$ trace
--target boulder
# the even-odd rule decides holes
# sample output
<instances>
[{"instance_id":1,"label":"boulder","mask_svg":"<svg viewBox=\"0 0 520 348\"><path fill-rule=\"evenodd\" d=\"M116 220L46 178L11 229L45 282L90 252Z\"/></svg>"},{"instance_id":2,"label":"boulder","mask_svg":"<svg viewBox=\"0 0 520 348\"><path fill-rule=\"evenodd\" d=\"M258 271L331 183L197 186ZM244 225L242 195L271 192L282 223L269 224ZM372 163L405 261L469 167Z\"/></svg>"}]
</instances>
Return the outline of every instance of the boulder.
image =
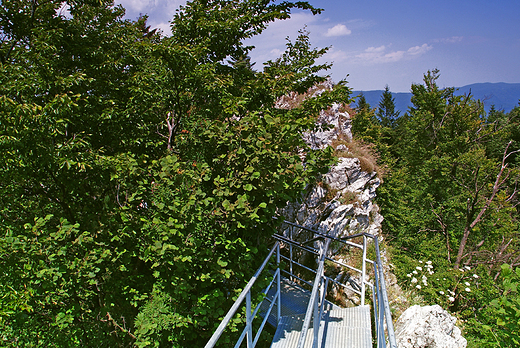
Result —
<instances>
[{"instance_id":1,"label":"boulder","mask_svg":"<svg viewBox=\"0 0 520 348\"><path fill-rule=\"evenodd\" d=\"M448 312L438 305L428 306L423 307L416 305L407 309L400 317L395 326L395 330L397 345L400 348L466 348L467 342L461 335L461 330L455 324L457 319L449 314Z\"/></svg>"}]
</instances>

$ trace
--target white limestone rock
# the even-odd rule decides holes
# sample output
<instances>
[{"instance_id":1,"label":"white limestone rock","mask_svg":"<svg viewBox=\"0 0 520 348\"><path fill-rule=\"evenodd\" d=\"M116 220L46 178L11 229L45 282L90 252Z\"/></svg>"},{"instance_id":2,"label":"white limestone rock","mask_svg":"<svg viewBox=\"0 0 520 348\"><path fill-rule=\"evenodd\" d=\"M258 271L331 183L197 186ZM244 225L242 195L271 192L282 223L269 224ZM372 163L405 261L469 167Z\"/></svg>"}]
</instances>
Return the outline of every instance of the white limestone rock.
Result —
<instances>
[{"instance_id":1,"label":"white limestone rock","mask_svg":"<svg viewBox=\"0 0 520 348\"><path fill-rule=\"evenodd\" d=\"M322 112L317 121L318 126L324 126L323 128L316 131L305 133L303 136L304 140L314 149L323 149L332 144L332 141L336 139L340 136L350 141L352 139L350 114L340 111L340 104L334 104L329 110Z\"/></svg>"},{"instance_id":2,"label":"white limestone rock","mask_svg":"<svg viewBox=\"0 0 520 348\"><path fill-rule=\"evenodd\" d=\"M464 348L468 345L466 339L461 336L461 330L455 324L457 319L452 316L439 305L427 306L423 307L416 305L407 309L400 317L395 326L396 339L398 348Z\"/></svg>"}]
</instances>

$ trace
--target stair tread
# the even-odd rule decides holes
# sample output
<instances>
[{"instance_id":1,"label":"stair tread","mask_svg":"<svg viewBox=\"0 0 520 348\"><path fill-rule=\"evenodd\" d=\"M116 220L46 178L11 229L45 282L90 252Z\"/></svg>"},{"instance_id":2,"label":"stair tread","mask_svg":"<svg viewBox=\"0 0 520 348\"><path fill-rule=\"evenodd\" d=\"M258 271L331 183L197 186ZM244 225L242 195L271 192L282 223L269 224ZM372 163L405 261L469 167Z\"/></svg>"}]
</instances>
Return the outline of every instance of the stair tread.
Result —
<instances>
[{"instance_id":1,"label":"stair tread","mask_svg":"<svg viewBox=\"0 0 520 348\"><path fill-rule=\"evenodd\" d=\"M348 347L353 347L368 348L372 346L370 315L370 309L368 305L364 306L324 311L323 317L319 329L319 337L325 337L319 346L321 348ZM275 334L271 348L287 348L296 347L298 342L305 314L282 316ZM305 347L312 347L314 331L311 323L311 327L308 332Z\"/></svg>"}]
</instances>

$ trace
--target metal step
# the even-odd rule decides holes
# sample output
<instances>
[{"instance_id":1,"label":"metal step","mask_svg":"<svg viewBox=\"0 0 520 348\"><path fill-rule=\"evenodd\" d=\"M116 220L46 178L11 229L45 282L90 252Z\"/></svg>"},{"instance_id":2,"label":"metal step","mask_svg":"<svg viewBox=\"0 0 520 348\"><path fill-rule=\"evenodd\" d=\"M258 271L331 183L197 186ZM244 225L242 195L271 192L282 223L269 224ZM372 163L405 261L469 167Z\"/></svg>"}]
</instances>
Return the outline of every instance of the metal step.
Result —
<instances>
[{"instance_id":1,"label":"metal step","mask_svg":"<svg viewBox=\"0 0 520 348\"><path fill-rule=\"evenodd\" d=\"M318 335L318 348L371 348L372 344L370 314L370 307L366 305L364 306L340 309L336 309L324 312L320 325ZM304 314L282 317L275 333L271 348L291 348L296 347L299 339L304 319ZM313 343L314 329L311 324L311 328L308 330L305 348L312 348Z\"/></svg>"},{"instance_id":2,"label":"metal step","mask_svg":"<svg viewBox=\"0 0 520 348\"><path fill-rule=\"evenodd\" d=\"M306 312L310 297L311 292L305 289L284 277L281 277L281 316L291 316ZM260 308L260 316L265 317L265 314L276 292L275 286L272 287L268 293ZM268 323L275 328L278 326L277 319L277 304L275 304L268 319ZM326 300L324 306L324 310L342 309L340 307Z\"/></svg>"}]
</instances>

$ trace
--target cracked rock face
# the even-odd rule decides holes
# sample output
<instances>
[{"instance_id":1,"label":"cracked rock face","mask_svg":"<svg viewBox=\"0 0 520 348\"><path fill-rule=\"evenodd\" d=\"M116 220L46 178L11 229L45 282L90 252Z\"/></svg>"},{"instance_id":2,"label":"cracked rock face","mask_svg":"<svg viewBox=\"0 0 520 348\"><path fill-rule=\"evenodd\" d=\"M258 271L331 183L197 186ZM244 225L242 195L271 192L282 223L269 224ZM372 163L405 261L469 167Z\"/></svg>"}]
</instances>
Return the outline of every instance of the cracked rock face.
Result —
<instances>
[{"instance_id":1,"label":"cracked rock face","mask_svg":"<svg viewBox=\"0 0 520 348\"><path fill-rule=\"evenodd\" d=\"M340 104L333 104L332 108L322 113L317 121L318 126L325 126L320 130L304 134L304 140L314 149L323 149L330 145L333 140L337 139L340 135L349 140L352 140L351 125L351 120L348 113L340 111Z\"/></svg>"},{"instance_id":2,"label":"cracked rock face","mask_svg":"<svg viewBox=\"0 0 520 348\"><path fill-rule=\"evenodd\" d=\"M367 232L374 235L378 235L383 218L379 213L378 206L372 202L376 196L376 190L381 182L376 173L369 173L362 171L359 158L340 157L337 164L330 169L319 185L308 189L301 203L288 205L281 213L286 219L309 228L315 229L337 237L360 232ZM306 140L315 148L323 148L331 144L340 135L351 140L350 123L350 118L347 113L339 112L339 106L335 105L331 110L321 115L317 122L334 126L328 130L305 135ZM287 235L289 230L283 231Z\"/></svg>"},{"instance_id":3,"label":"cracked rock face","mask_svg":"<svg viewBox=\"0 0 520 348\"><path fill-rule=\"evenodd\" d=\"M396 339L398 347L403 348L466 348L467 342L461 335L461 330L455 325L456 319L438 305L421 307L417 305L409 308L401 315L395 326Z\"/></svg>"}]
</instances>

